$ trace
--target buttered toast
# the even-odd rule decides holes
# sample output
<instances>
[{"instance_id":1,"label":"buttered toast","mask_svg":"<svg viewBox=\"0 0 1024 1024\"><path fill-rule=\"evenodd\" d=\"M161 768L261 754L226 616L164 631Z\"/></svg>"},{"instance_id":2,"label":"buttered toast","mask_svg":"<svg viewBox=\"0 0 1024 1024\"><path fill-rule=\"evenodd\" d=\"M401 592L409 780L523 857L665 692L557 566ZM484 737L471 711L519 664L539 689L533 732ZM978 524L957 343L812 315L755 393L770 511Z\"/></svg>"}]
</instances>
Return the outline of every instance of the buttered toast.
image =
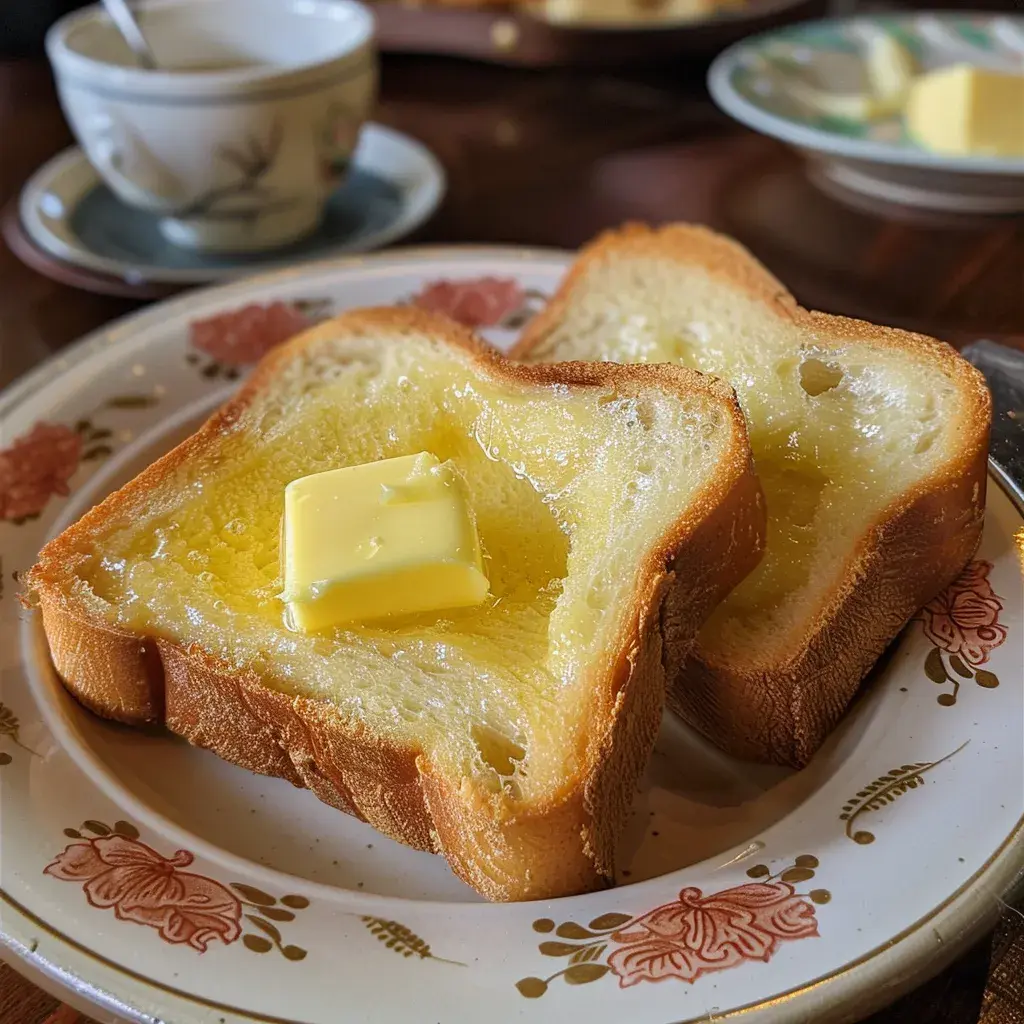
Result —
<instances>
[{"instance_id":1,"label":"buttered toast","mask_svg":"<svg viewBox=\"0 0 1024 1024\"><path fill-rule=\"evenodd\" d=\"M954 579L978 547L983 523L991 397L980 374L948 346L923 336L802 309L780 283L737 243L705 229L678 224L654 230L636 224L604 236L583 251L550 304L527 328L514 354L527 361L578 359L639 363L673 362L721 376L735 386L745 413L769 516L767 549L761 565L717 608L701 632L692 656L669 683L669 703L682 717L723 749L741 758L804 766L837 722L871 666L913 613Z\"/></svg>"},{"instance_id":2,"label":"buttered toast","mask_svg":"<svg viewBox=\"0 0 1024 1024\"><path fill-rule=\"evenodd\" d=\"M191 437L48 544L28 577L29 594L38 604L55 666L72 694L99 714L127 723L157 723L247 769L289 780L401 842L444 855L457 874L491 900L554 897L597 888L613 874L615 842L658 729L665 693L663 661L681 661L706 615L758 561L763 545L764 511L740 408L729 386L688 369L599 365L519 366L494 353L462 328L413 308L356 311L324 323L269 354L235 398ZM459 467L474 510L491 596L477 607L392 621L357 622L307 635L288 629L283 618L280 538L285 486L308 474L427 450Z\"/></svg>"}]
</instances>

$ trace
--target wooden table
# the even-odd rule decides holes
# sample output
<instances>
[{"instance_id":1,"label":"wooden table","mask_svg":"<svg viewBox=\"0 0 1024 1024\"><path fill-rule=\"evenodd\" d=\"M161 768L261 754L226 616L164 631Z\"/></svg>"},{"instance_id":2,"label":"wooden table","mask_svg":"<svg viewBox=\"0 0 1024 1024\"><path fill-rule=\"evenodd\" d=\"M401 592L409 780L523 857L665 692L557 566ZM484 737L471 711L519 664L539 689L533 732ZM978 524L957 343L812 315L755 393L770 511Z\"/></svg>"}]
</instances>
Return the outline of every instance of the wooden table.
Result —
<instances>
[{"instance_id":1,"label":"wooden table","mask_svg":"<svg viewBox=\"0 0 1024 1024\"><path fill-rule=\"evenodd\" d=\"M479 242L576 247L602 229L630 219L699 221L728 232L750 247L808 306L905 326L960 344L986 336L1024 349L1024 218L950 219L914 217L897 209L857 209L822 194L807 181L799 161L781 146L741 129L716 112L703 91L703 67L688 65L650 73L523 72L427 58L400 58L384 62L382 102L376 118L421 139L440 157L450 176L450 192L437 216L412 242ZM0 242L0 387L82 334L134 308L136 304L60 286L24 267ZM37 165L71 142L43 63L29 61L0 64L0 204L7 202ZM1009 985L1024 966L1010 967L1011 947L1024 942L1008 925L994 939L986 939L938 978L873 1019L874 1024L1022 1024L1024 1016L997 1016L998 994L985 996L989 966L1005 952ZM36 1018L17 1017L0 1024L35 1024Z\"/></svg>"}]
</instances>

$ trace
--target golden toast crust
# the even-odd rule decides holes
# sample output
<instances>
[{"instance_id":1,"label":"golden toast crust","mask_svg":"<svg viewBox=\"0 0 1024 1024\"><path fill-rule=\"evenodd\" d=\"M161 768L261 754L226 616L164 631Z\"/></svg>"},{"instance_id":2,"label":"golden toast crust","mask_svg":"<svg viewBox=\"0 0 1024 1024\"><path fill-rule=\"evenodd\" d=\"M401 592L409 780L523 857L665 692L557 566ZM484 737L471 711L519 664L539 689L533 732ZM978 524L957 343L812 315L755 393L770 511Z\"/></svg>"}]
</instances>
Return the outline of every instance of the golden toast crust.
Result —
<instances>
[{"instance_id":1,"label":"golden toast crust","mask_svg":"<svg viewBox=\"0 0 1024 1024\"><path fill-rule=\"evenodd\" d=\"M457 875L492 900L547 898L590 890L607 884L613 873L615 844L658 730L665 696L663 662L680 663L705 616L759 560L764 536L763 500L754 472L743 418L731 388L715 379L681 368L576 364L524 366L501 357L460 326L415 309L379 309L351 312L311 329L267 356L235 397L195 433L45 546L26 583L39 605L54 664L68 689L89 709L129 724L157 723L241 766L309 788L324 802L361 818L386 835L419 849L443 854ZM650 385L683 393L702 392L719 403L732 427L731 446L721 468L644 561L625 631L607 664L596 666L583 769L545 800L503 819L483 794L467 792L466 779L444 776L420 750L399 746L366 724L350 723L330 701L288 696L265 685L253 667L234 672L200 648L118 629L86 608L72 589L81 552L110 519L143 512L153 493L177 467L217 444L226 428L245 429L244 414L275 381L277 373L304 348L354 333L404 331L428 335L469 352L477 371L509 386L559 383L574 388L614 386L622 391Z\"/></svg>"},{"instance_id":2,"label":"golden toast crust","mask_svg":"<svg viewBox=\"0 0 1024 1024\"><path fill-rule=\"evenodd\" d=\"M644 256L695 266L764 304L767 314L795 323L824 340L842 340L901 349L942 368L962 393L956 429L961 442L954 456L885 509L852 545L842 573L825 588L816 614L807 620L802 640L777 661L748 657L741 665L724 662L697 643L690 658L669 682L668 703L677 713L718 746L739 758L804 767L838 722L871 667L916 610L953 582L980 544L984 515L991 399L982 375L947 345L924 335L803 309L789 293L743 246L706 228L679 224L656 229L633 223L605 234L583 250L550 303L528 326L511 355L523 359L546 358L545 341L567 313L575 290L593 265Z\"/></svg>"}]
</instances>

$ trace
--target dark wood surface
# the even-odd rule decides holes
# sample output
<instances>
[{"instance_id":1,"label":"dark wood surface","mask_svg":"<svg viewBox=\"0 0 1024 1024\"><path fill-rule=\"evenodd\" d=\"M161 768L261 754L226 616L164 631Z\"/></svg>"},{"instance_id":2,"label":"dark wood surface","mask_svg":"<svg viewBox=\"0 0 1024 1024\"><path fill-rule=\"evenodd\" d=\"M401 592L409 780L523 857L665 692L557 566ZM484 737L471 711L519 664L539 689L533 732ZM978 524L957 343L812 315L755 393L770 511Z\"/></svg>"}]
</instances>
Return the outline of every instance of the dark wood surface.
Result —
<instances>
[{"instance_id":1,"label":"dark wood surface","mask_svg":"<svg viewBox=\"0 0 1024 1024\"><path fill-rule=\"evenodd\" d=\"M809 306L921 330L960 345L986 336L1024 349L1024 218L933 219L884 208L867 211L827 197L809 184L797 159L784 148L732 124L710 106L703 89L703 67L690 57L648 73L523 71L436 58L386 58L378 119L421 139L439 156L449 173L450 191L439 213L412 241L436 243L476 242L575 247L603 229L630 219L661 221L684 219L707 223L740 239ZM0 387L84 333L137 307L135 302L73 290L26 267L0 242ZM45 66L39 60L0 62L0 206L8 202L37 165L71 142ZM873 1019L874 1024L968 1024L991 1020L984 1003L994 940L987 938L940 976ZM999 944L1020 942L1006 931Z\"/></svg>"}]
</instances>

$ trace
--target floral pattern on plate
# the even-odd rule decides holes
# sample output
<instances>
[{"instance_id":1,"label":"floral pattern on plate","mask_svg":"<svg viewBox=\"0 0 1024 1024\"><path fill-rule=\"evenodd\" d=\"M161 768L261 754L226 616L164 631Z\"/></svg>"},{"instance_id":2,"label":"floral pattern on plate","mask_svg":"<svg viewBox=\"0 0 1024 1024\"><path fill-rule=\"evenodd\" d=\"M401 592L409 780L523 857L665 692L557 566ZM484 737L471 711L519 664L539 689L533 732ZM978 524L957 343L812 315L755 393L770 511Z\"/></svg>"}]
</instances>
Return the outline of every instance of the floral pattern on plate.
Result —
<instances>
[{"instance_id":1,"label":"floral pattern on plate","mask_svg":"<svg viewBox=\"0 0 1024 1024\"><path fill-rule=\"evenodd\" d=\"M427 282L421 290L409 300L411 304L426 310L441 313L467 327L476 328L494 327L509 330L520 330L548 299L545 293L532 289L524 289L515 279L491 277L458 279L441 279Z\"/></svg>"},{"instance_id":2,"label":"floral pattern on plate","mask_svg":"<svg viewBox=\"0 0 1024 1024\"><path fill-rule=\"evenodd\" d=\"M622 989L642 983L676 979L692 983L705 974L734 968L750 961L768 962L782 942L819 936L815 905L830 902L831 893L819 888L805 895L797 893L795 885L812 879L820 862L813 855L800 855L793 865L773 877L765 864L754 865L748 872L753 881L705 895L699 887L687 886L680 891L676 900L637 916L616 912L600 915L585 927L571 921L556 926L550 918L537 919L532 926L539 933L553 932L563 941L547 940L539 944L539 951L549 957L569 957L569 965L546 978L528 977L515 983L523 997L539 999L558 976L571 985L587 984L612 973ZM610 944L618 947L606 955Z\"/></svg>"},{"instance_id":3,"label":"floral pattern on plate","mask_svg":"<svg viewBox=\"0 0 1024 1024\"><path fill-rule=\"evenodd\" d=\"M74 840L44 868L44 873L59 880L80 883L90 907L113 910L116 918L157 929L161 939L170 944L185 944L203 954L214 940L228 946L242 937L244 946L252 952L265 953L276 947L287 961L304 960L307 950L282 943L281 932L268 918L278 922L294 921L295 911L305 909L310 901L303 896L287 895L278 900L256 888L236 882L229 888L209 877L184 870L195 860L190 851L178 850L168 859L140 840L137 828L123 820L110 827L99 821L86 821L79 829L65 829L65 835ZM243 934L243 919L259 931Z\"/></svg>"},{"instance_id":4,"label":"floral pattern on plate","mask_svg":"<svg viewBox=\"0 0 1024 1024\"><path fill-rule=\"evenodd\" d=\"M981 687L991 690L999 686L999 679L995 673L980 667L988 662L990 652L1004 643L1007 637L1007 628L999 621L1005 602L993 589L989 580L992 563L984 560L970 562L959 578L945 591L922 608L915 618L922 623L924 635L933 646L925 659L925 671L929 679L940 685L951 683L954 691L940 694L936 702L945 707L956 705L962 679L972 679Z\"/></svg>"},{"instance_id":5,"label":"floral pattern on plate","mask_svg":"<svg viewBox=\"0 0 1024 1024\"><path fill-rule=\"evenodd\" d=\"M228 379L237 379L241 369L254 365L270 351L318 322L330 313L330 302L326 300L298 300L289 302L278 301L267 304L252 303L191 322L189 326L189 343L191 348L186 357L190 362L201 364L199 353L210 357L211 361L201 366L202 375L211 379L222 376Z\"/></svg>"},{"instance_id":6,"label":"floral pattern on plate","mask_svg":"<svg viewBox=\"0 0 1024 1024\"><path fill-rule=\"evenodd\" d=\"M74 427L42 420L4 449L0 449L0 521L8 521L18 525L38 518L46 507L51 497L68 497L71 492L70 482L82 463L96 461L113 453L114 449L110 442L115 435L112 429L96 425L91 417L79 419ZM108 398L97 411L143 409L156 404L159 399L157 394L127 394Z\"/></svg>"},{"instance_id":7,"label":"floral pattern on plate","mask_svg":"<svg viewBox=\"0 0 1024 1024\"><path fill-rule=\"evenodd\" d=\"M79 467L83 449L83 438L79 433L63 425L38 421L30 432L16 439L12 445L0 451L0 519L18 524L41 513L52 496L66 497L70 494L69 481Z\"/></svg>"}]
</instances>

